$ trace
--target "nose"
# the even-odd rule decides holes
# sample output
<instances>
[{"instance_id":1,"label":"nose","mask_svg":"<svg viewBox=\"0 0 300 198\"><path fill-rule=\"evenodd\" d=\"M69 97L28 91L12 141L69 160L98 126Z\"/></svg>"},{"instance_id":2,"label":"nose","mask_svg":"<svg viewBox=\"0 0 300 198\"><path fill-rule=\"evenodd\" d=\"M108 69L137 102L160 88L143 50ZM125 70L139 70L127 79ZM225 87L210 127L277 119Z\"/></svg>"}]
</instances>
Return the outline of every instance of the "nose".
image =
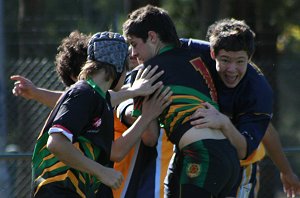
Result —
<instances>
[{"instance_id":1,"label":"nose","mask_svg":"<svg viewBox=\"0 0 300 198\"><path fill-rule=\"evenodd\" d=\"M237 67L237 64L233 61L229 61L231 62L228 62L226 69L227 67L227 71L235 71Z\"/></svg>"},{"instance_id":2,"label":"nose","mask_svg":"<svg viewBox=\"0 0 300 198\"><path fill-rule=\"evenodd\" d=\"M131 48L131 56L133 57L137 57L137 51L135 49Z\"/></svg>"}]
</instances>

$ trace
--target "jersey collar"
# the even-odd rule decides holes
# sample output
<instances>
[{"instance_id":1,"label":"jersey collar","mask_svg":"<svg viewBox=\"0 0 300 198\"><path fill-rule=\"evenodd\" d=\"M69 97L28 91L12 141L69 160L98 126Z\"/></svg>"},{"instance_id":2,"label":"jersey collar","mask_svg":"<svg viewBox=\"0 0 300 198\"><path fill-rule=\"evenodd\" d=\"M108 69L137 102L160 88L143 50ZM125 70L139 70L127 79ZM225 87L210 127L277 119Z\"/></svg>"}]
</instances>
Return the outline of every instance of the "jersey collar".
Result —
<instances>
[{"instance_id":1,"label":"jersey collar","mask_svg":"<svg viewBox=\"0 0 300 198\"><path fill-rule=\"evenodd\" d=\"M86 81L97 93L105 99L106 97L106 95L101 89L93 80L92 78L88 78Z\"/></svg>"},{"instance_id":2,"label":"jersey collar","mask_svg":"<svg viewBox=\"0 0 300 198\"><path fill-rule=\"evenodd\" d=\"M174 46L172 45L166 45L166 46L160 49L158 53L159 54L163 53L164 52L168 51L174 48Z\"/></svg>"}]
</instances>

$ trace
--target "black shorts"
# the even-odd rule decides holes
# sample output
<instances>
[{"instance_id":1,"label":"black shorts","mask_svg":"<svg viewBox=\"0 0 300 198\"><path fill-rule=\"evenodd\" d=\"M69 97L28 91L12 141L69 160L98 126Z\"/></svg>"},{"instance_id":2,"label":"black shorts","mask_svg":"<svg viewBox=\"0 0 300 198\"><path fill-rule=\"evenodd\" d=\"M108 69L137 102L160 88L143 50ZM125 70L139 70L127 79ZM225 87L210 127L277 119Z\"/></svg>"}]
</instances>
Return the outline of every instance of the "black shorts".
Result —
<instances>
[{"instance_id":1,"label":"black shorts","mask_svg":"<svg viewBox=\"0 0 300 198\"><path fill-rule=\"evenodd\" d=\"M228 195L233 187L237 180L239 175L240 165L236 150L227 139L218 140L210 139L204 139L206 140L201 140L188 145L180 151L181 157L180 185L191 184L199 188L211 193L214 197L224 197Z\"/></svg>"}]
</instances>

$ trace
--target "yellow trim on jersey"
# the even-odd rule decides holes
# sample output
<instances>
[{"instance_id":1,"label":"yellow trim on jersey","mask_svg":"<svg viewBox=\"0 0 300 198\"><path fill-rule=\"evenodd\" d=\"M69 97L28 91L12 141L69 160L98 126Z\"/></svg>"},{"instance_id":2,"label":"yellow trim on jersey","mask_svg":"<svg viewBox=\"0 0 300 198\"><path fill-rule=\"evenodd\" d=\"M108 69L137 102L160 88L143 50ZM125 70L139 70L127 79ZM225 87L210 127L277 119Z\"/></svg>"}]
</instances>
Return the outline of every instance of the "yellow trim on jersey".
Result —
<instances>
[{"instance_id":1,"label":"yellow trim on jersey","mask_svg":"<svg viewBox=\"0 0 300 198\"><path fill-rule=\"evenodd\" d=\"M240 160L240 162L241 166L245 166L259 161L265 156L265 149L262 143L260 143L258 147L248 158L244 160Z\"/></svg>"},{"instance_id":2,"label":"yellow trim on jersey","mask_svg":"<svg viewBox=\"0 0 300 198\"><path fill-rule=\"evenodd\" d=\"M66 174L56 176L51 178L47 178L47 180L42 181L37 187L37 188L34 194L36 194L41 187L45 185L50 183L59 181L63 181L67 178L69 178L71 182L76 189L76 191L82 198L86 198L86 197L83 192L79 189L78 185L79 183L77 179L73 173L69 170L65 173Z\"/></svg>"}]
</instances>

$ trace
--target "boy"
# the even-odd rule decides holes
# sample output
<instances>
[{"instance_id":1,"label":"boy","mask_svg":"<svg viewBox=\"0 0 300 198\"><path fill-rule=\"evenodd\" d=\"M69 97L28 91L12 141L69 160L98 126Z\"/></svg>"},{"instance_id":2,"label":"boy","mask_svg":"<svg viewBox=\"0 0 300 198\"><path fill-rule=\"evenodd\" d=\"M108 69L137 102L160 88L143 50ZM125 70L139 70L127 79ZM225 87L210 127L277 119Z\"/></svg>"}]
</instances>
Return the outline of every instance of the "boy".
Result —
<instances>
[{"instance_id":1,"label":"boy","mask_svg":"<svg viewBox=\"0 0 300 198\"><path fill-rule=\"evenodd\" d=\"M167 133L169 140L178 147L183 157L180 161L186 166L187 171L181 171L180 180L181 185L180 188L182 197L191 197L195 196L200 197L223 196L227 194L235 182L238 174L236 171L238 157L243 158L246 154L244 137L239 133L235 134L230 130L226 131L212 130L208 128L199 130L192 127L189 122L189 117L194 113L196 109L202 106L205 101L208 101L215 106L217 97L215 87L209 72L205 66L208 62L202 61L200 54L195 51L181 48L179 48L180 44L174 25L167 13L162 9L148 5L138 9L130 14L127 20L123 25L123 33L132 47L132 56L137 57L140 62L144 62L145 65L158 65L160 70L165 70L164 76L159 78L165 85L170 86L174 94L172 97L172 104L160 117L160 121ZM140 107L142 99L138 98L135 102L135 107ZM189 157L194 154L200 159L206 159L198 161ZM238 153L230 143L232 143L237 149ZM218 176L226 172L222 177Z\"/></svg>"},{"instance_id":2,"label":"boy","mask_svg":"<svg viewBox=\"0 0 300 198\"><path fill-rule=\"evenodd\" d=\"M254 197L254 192L257 164L255 163L264 156L264 149L259 145L266 131L270 121L272 112L272 91L267 81L257 67L250 62L252 56L254 52L254 34L250 28L242 21L231 19L225 19L216 22L208 28L208 36L210 44L195 40L190 40L185 44L194 49L198 49L204 56L210 57L216 61L211 68L211 71L215 73L215 80L217 87L221 113L207 103L205 109L198 109L190 119L198 119L191 122L197 128L208 127L221 130L225 130L229 126L234 130L241 132L247 141L247 159L241 161L241 167L239 179L232 191L228 196L235 197ZM170 166L170 173L175 169ZM177 182L170 180L170 185ZM231 121L234 123L236 128L232 127ZM176 192L176 186L172 188Z\"/></svg>"}]
</instances>

